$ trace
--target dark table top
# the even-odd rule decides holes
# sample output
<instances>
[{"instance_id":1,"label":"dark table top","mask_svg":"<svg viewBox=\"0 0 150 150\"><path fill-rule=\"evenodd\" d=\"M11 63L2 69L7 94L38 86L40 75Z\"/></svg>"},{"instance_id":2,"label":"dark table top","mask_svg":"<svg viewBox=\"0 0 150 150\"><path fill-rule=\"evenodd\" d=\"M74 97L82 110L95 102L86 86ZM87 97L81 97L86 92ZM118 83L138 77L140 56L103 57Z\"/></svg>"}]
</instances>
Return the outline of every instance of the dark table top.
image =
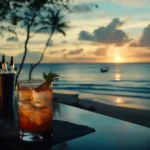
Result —
<instances>
[{"instance_id":1,"label":"dark table top","mask_svg":"<svg viewBox=\"0 0 150 150\"><path fill-rule=\"evenodd\" d=\"M60 120L70 121L71 122L88 126L93 128L97 131L95 132L90 134L70 141L60 144L56 146L56 149L60 149L57 147L61 147L64 146L66 150L73 150L77 149L79 150L81 149L92 150L90 149L97 150L146 150L150 149L150 128L145 127L127 122L110 117L94 113L77 108L69 106L62 104L56 104L57 106L55 110L54 117Z\"/></svg>"},{"instance_id":2,"label":"dark table top","mask_svg":"<svg viewBox=\"0 0 150 150\"><path fill-rule=\"evenodd\" d=\"M106 116L94 113L67 105L58 103L54 103L54 110L53 117L54 119L66 121L71 122L77 124L84 125L95 129L97 131L92 133L72 140L62 143L58 144L54 146L53 147L54 150L78 150L82 149L91 150L91 149L96 150L143 150L149 150L150 148L150 128L145 127L127 122L113 118ZM9 128L10 128L17 125L17 121L9 122L0 119L0 128L2 133L2 127Z\"/></svg>"}]
</instances>

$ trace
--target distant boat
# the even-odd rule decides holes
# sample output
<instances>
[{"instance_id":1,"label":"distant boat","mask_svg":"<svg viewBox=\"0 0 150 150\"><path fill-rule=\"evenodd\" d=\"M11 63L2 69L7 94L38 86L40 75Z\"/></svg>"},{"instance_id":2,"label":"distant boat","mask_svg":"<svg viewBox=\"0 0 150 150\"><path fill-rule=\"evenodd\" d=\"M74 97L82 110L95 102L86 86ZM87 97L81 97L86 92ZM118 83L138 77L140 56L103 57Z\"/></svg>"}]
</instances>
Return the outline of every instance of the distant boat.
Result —
<instances>
[{"instance_id":1,"label":"distant boat","mask_svg":"<svg viewBox=\"0 0 150 150\"><path fill-rule=\"evenodd\" d=\"M109 69L109 67L103 67L99 70L103 73L104 73L108 71Z\"/></svg>"}]
</instances>

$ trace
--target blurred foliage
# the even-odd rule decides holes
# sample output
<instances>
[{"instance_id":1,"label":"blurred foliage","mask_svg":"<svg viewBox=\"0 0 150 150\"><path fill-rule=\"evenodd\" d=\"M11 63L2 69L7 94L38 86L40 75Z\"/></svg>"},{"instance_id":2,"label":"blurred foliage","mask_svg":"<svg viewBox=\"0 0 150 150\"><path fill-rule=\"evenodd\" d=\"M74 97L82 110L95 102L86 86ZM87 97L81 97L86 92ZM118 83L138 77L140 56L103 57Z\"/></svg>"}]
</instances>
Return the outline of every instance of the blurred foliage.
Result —
<instances>
[{"instance_id":1,"label":"blurred foliage","mask_svg":"<svg viewBox=\"0 0 150 150\"><path fill-rule=\"evenodd\" d=\"M18 28L23 29L25 30L25 34L24 49L23 57L18 70L16 78L16 83L17 83L19 76L24 64L28 50L28 44L31 38L37 33L44 32L49 33L49 37L48 40L47 40L39 61L34 65L32 63L32 67L30 71L30 76L31 76L33 69L42 61L44 54L45 51L50 41L52 36L56 31L61 33L64 35L66 34L64 29L68 27L68 22L64 21L63 22L64 15L60 15L64 11L70 11L69 8L69 4L73 1L69 0L0 0L0 34L3 38L6 32L13 34L14 35L10 37L16 36L21 33L18 30Z\"/></svg>"}]
</instances>

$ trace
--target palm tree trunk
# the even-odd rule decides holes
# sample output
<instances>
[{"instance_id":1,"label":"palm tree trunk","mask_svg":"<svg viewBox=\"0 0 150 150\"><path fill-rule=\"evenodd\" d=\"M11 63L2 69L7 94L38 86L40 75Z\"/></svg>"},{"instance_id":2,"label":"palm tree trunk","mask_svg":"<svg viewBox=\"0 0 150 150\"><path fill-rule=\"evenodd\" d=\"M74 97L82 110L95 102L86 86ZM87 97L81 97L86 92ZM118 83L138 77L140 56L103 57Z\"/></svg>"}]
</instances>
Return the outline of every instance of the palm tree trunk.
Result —
<instances>
[{"instance_id":1,"label":"palm tree trunk","mask_svg":"<svg viewBox=\"0 0 150 150\"><path fill-rule=\"evenodd\" d=\"M29 75L28 79L31 80L32 78L32 73L33 71L41 62L43 60L44 54L51 39L54 33L54 31L53 29L46 43L40 58L38 62L37 60L37 63L33 64L30 65Z\"/></svg>"},{"instance_id":2,"label":"palm tree trunk","mask_svg":"<svg viewBox=\"0 0 150 150\"><path fill-rule=\"evenodd\" d=\"M30 34L29 27L27 29L27 34L25 43L24 48L24 52L22 60L17 74L16 76L16 80L15 85L16 87L18 80L19 76L23 67L26 56L28 48L27 47L30 36L28 35Z\"/></svg>"},{"instance_id":3,"label":"palm tree trunk","mask_svg":"<svg viewBox=\"0 0 150 150\"><path fill-rule=\"evenodd\" d=\"M32 76L33 64L31 64L30 67L28 80L30 81L32 78Z\"/></svg>"}]
</instances>

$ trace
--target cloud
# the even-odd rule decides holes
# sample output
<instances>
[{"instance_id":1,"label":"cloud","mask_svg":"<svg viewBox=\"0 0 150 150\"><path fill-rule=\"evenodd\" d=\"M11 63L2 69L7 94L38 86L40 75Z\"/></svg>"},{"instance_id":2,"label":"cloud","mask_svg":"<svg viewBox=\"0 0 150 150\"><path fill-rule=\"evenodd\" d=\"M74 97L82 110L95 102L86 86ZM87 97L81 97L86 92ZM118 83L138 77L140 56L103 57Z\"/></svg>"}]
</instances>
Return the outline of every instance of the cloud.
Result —
<instances>
[{"instance_id":1,"label":"cloud","mask_svg":"<svg viewBox=\"0 0 150 150\"><path fill-rule=\"evenodd\" d=\"M130 44L131 47L150 47L150 23L148 26L144 28L143 33L139 40L140 41L135 41Z\"/></svg>"},{"instance_id":2,"label":"cloud","mask_svg":"<svg viewBox=\"0 0 150 150\"><path fill-rule=\"evenodd\" d=\"M58 53L58 51L50 51L49 54L54 54Z\"/></svg>"},{"instance_id":3,"label":"cloud","mask_svg":"<svg viewBox=\"0 0 150 150\"><path fill-rule=\"evenodd\" d=\"M40 59L41 55L41 52L39 51L28 51L25 61L28 62L36 62ZM16 57L15 55L15 62L21 62L23 55L23 53L19 53Z\"/></svg>"},{"instance_id":4,"label":"cloud","mask_svg":"<svg viewBox=\"0 0 150 150\"><path fill-rule=\"evenodd\" d=\"M97 60L94 56L93 58L91 57L84 57L80 56L80 57L71 58L66 55L64 55L63 60L69 62L89 62L87 63L91 62L95 62Z\"/></svg>"},{"instance_id":5,"label":"cloud","mask_svg":"<svg viewBox=\"0 0 150 150\"><path fill-rule=\"evenodd\" d=\"M139 58L144 57L142 58L150 57L150 52L142 52L134 55L137 57L141 57Z\"/></svg>"},{"instance_id":6,"label":"cloud","mask_svg":"<svg viewBox=\"0 0 150 150\"><path fill-rule=\"evenodd\" d=\"M18 42L20 40L16 37L10 37L6 39L7 41L12 42Z\"/></svg>"},{"instance_id":7,"label":"cloud","mask_svg":"<svg viewBox=\"0 0 150 150\"><path fill-rule=\"evenodd\" d=\"M96 49L93 53L94 54L97 56L106 56L107 55L106 51L107 53L107 48L100 48Z\"/></svg>"},{"instance_id":8,"label":"cloud","mask_svg":"<svg viewBox=\"0 0 150 150\"><path fill-rule=\"evenodd\" d=\"M19 43L15 42L11 42L3 43L1 41L0 46L0 51L9 50L13 51L11 50L18 50L16 49L20 50L22 45Z\"/></svg>"},{"instance_id":9,"label":"cloud","mask_svg":"<svg viewBox=\"0 0 150 150\"><path fill-rule=\"evenodd\" d=\"M143 46L150 47L150 25L149 25L144 29L143 34L140 39L139 44L141 46Z\"/></svg>"},{"instance_id":10,"label":"cloud","mask_svg":"<svg viewBox=\"0 0 150 150\"><path fill-rule=\"evenodd\" d=\"M82 40L94 41L106 44L115 44L119 46L123 45L128 42L131 41L125 32L119 29L118 28L122 26L124 23L125 22L121 22L118 18L116 18L112 20L112 22L105 27L100 27L94 30L92 36L89 32L85 31L81 31L79 34L79 39Z\"/></svg>"},{"instance_id":11,"label":"cloud","mask_svg":"<svg viewBox=\"0 0 150 150\"><path fill-rule=\"evenodd\" d=\"M72 12L79 13L87 13L92 11L91 6L85 5L86 4L82 5L80 4L78 5L73 5L72 10Z\"/></svg>"},{"instance_id":12,"label":"cloud","mask_svg":"<svg viewBox=\"0 0 150 150\"><path fill-rule=\"evenodd\" d=\"M60 50L63 52L64 52L67 50L65 49Z\"/></svg>"},{"instance_id":13,"label":"cloud","mask_svg":"<svg viewBox=\"0 0 150 150\"><path fill-rule=\"evenodd\" d=\"M76 55L82 53L80 52L84 52L83 51L82 47L81 49L73 50L68 53L70 55Z\"/></svg>"},{"instance_id":14,"label":"cloud","mask_svg":"<svg viewBox=\"0 0 150 150\"><path fill-rule=\"evenodd\" d=\"M64 40L60 43L66 44L67 42L68 41Z\"/></svg>"},{"instance_id":15,"label":"cloud","mask_svg":"<svg viewBox=\"0 0 150 150\"><path fill-rule=\"evenodd\" d=\"M150 51L147 49L146 51L144 47L143 49L141 48L137 49L135 49L132 51L131 49L129 53L122 55L125 57L130 58L135 57L138 58L136 57L141 58L149 58L150 56ZM141 51L141 49L142 49L142 50Z\"/></svg>"},{"instance_id":16,"label":"cloud","mask_svg":"<svg viewBox=\"0 0 150 150\"><path fill-rule=\"evenodd\" d=\"M55 50L49 52L49 54L58 54L56 53L60 54L66 51L66 49L64 49L60 50L59 51L57 50L53 51Z\"/></svg>"},{"instance_id":17,"label":"cloud","mask_svg":"<svg viewBox=\"0 0 150 150\"><path fill-rule=\"evenodd\" d=\"M139 47L139 46L138 42L133 41L130 45L132 47Z\"/></svg>"},{"instance_id":18,"label":"cloud","mask_svg":"<svg viewBox=\"0 0 150 150\"><path fill-rule=\"evenodd\" d=\"M89 32L85 31L81 31L79 34L79 40L84 40L93 41L93 37Z\"/></svg>"}]
</instances>

